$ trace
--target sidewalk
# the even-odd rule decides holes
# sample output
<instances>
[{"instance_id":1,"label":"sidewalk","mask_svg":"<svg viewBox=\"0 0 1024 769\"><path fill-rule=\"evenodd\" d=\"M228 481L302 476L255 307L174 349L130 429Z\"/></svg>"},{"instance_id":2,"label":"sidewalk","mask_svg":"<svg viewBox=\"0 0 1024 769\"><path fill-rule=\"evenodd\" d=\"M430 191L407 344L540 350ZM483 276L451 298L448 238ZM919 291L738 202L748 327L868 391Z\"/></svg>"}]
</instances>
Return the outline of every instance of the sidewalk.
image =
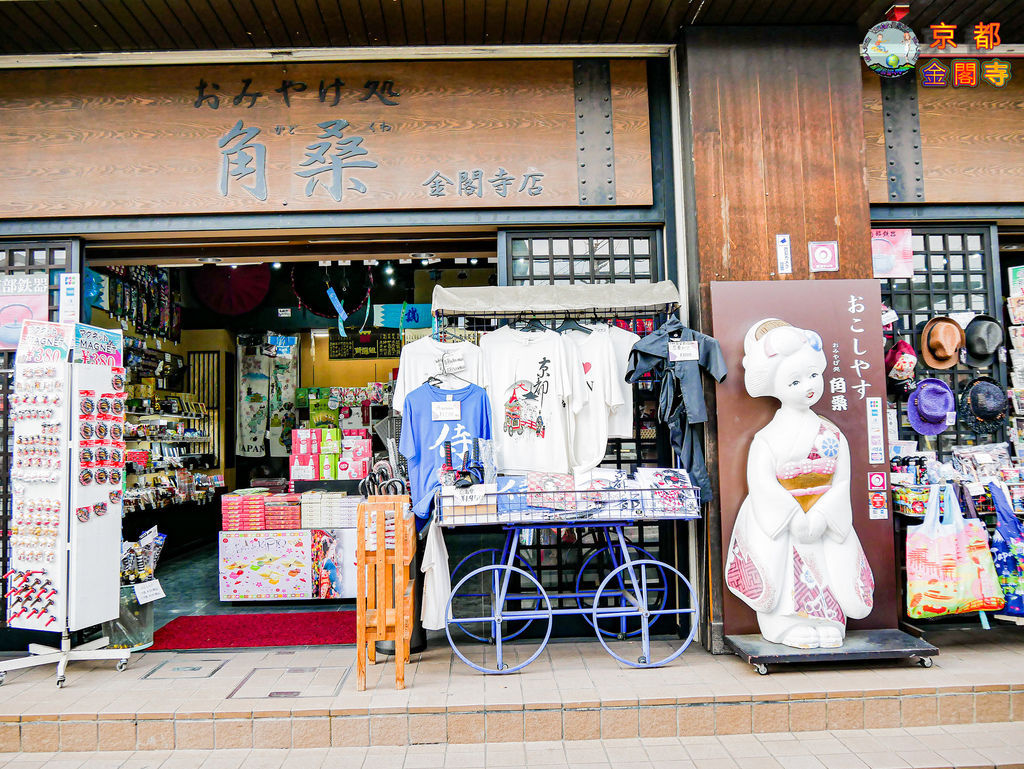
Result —
<instances>
[{"instance_id":1,"label":"sidewalk","mask_svg":"<svg viewBox=\"0 0 1024 769\"><path fill-rule=\"evenodd\" d=\"M128 670L118 674L110 663L82 663L69 666L66 688L57 690L52 666L11 673L0 690L0 752L109 750L232 749L584 740L851 730L1024 721L1024 631L999 628L989 632L951 632L930 637L942 649L931 670L899 663L791 670L760 676L736 657L710 655L695 647L664 668L640 670L622 667L594 641L551 643L535 662L517 675L485 676L465 667L442 643L434 643L407 668L407 690L395 691L390 663L370 667L368 692L356 692L353 647L315 647L232 652L146 653L135 655Z\"/></svg>"},{"instance_id":2,"label":"sidewalk","mask_svg":"<svg viewBox=\"0 0 1024 769\"><path fill-rule=\"evenodd\" d=\"M0 766L15 769L210 769L313 769L341 767L352 769L429 769L444 767L463 769L538 767L549 769L789 769L933 769L1024 766L1024 731L1019 724L996 724L775 734L522 743L494 743L487 745L418 745L398 747L201 750L40 754L0 754Z\"/></svg>"}]
</instances>

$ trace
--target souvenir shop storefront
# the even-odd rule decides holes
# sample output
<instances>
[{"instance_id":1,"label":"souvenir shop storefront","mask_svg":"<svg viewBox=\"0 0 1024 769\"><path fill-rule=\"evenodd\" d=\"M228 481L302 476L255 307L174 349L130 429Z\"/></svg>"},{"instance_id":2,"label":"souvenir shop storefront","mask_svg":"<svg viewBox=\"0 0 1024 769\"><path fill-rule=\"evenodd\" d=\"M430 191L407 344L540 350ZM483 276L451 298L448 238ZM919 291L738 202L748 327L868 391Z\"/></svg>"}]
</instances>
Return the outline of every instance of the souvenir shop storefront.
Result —
<instances>
[{"instance_id":1,"label":"souvenir shop storefront","mask_svg":"<svg viewBox=\"0 0 1024 769\"><path fill-rule=\"evenodd\" d=\"M356 593L354 524L358 500L367 493L410 493L424 538L438 485L506 493L512 509L445 532L452 580L510 557L527 608L550 596L555 609L576 609L554 624L554 635L593 635L592 609L601 580L625 559L653 558L649 605L665 611L657 632L692 640L696 627L689 584L698 491L673 475L672 445L700 459L693 435L671 406L679 380L660 375L668 360L667 322L680 306L669 59L651 58L505 61L363 62L93 69L20 73L43 98L28 110L12 83L0 92L13 176L28 179L3 224L3 278L11 329L23 320L78 320L123 337L124 417L103 457L115 462L123 507L122 598L132 604L135 585L158 578L166 596L127 614L154 623L158 648L192 648L195 634L214 635L217 647L246 646L269 625L255 615L279 614L264 645L354 641L314 627L323 612L351 610ZM620 505L640 505L639 492L666 484L671 499L624 530L568 525ZM599 637L637 637L636 618L614 618ZM79 313L60 295L62 274L78 273ZM516 536L514 558L500 522L512 515L532 524ZM8 627L38 631L40 622L8 604ZM42 159L31 149L43 132L69 136ZM543 623L524 621L506 628L513 637L545 636ZM446 288L458 297L443 319L434 315L436 292ZM720 377L709 345L693 336L705 369ZM209 622L161 637L161 628L189 618ZM458 303L475 290L500 294L468 309ZM100 473L88 453L77 470L93 484ZM28 275L42 303L15 298ZM577 283L609 289L564 302ZM689 374L686 398L699 398L699 377ZM13 509L4 511L7 532L17 527ZM19 539L7 554L17 566ZM476 638L466 621L456 631ZM633 354L642 337L651 349Z\"/></svg>"}]
</instances>

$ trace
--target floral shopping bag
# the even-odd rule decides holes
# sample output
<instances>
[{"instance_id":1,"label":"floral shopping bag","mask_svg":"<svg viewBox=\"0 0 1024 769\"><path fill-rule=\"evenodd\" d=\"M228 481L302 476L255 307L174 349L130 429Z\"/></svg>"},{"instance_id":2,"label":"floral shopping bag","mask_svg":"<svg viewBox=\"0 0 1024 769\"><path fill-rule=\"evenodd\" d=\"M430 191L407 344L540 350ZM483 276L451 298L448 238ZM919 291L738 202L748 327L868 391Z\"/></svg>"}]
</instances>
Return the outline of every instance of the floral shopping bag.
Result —
<instances>
[{"instance_id":1,"label":"floral shopping bag","mask_svg":"<svg viewBox=\"0 0 1024 769\"><path fill-rule=\"evenodd\" d=\"M992 550L996 570L1006 601L1004 612L1011 615L1024 616L1024 527L1013 513L1006 488L1004 484L989 483L989 489L997 510L997 527L992 539Z\"/></svg>"},{"instance_id":2,"label":"floral shopping bag","mask_svg":"<svg viewBox=\"0 0 1024 769\"><path fill-rule=\"evenodd\" d=\"M911 618L923 618L975 611L1001 609L1005 603L998 582L984 524L978 519L964 520L951 483L931 486L924 522L919 525L908 527L906 551L907 579L907 613Z\"/></svg>"}]
</instances>

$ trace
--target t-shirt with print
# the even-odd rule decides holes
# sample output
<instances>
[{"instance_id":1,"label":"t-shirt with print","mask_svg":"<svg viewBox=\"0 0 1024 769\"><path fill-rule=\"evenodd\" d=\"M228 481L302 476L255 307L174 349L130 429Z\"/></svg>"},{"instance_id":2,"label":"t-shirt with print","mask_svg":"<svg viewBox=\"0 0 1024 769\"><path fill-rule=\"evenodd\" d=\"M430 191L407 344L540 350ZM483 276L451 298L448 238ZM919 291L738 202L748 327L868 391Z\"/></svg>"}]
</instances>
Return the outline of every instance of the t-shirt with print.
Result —
<instances>
[{"instance_id":1,"label":"t-shirt with print","mask_svg":"<svg viewBox=\"0 0 1024 769\"><path fill-rule=\"evenodd\" d=\"M393 409L399 413L403 413L406 395L433 376L442 374L442 364L446 370L458 376L444 377L441 387L445 389L465 387L466 383L482 384L480 372L481 349L467 340L450 343L440 342L428 336L411 342L402 348L392 402Z\"/></svg>"},{"instance_id":2,"label":"t-shirt with print","mask_svg":"<svg viewBox=\"0 0 1024 769\"><path fill-rule=\"evenodd\" d=\"M612 410L609 421L608 438L634 438L633 390L633 385L627 381L630 354L635 343L641 339L638 335L626 329L613 325L607 327L614 352L616 367L615 381L621 395L622 404Z\"/></svg>"},{"instance_id":3,"label":"t-shirt with print","mask_svg":"<svg viewBox=\"0 0 1024 769\"><path fill-rule=\"evenodd\" d=\"M585 401L585 386L582 379L582 369L574 348L553 331L525 332L506 326L483 336L480 346L483 354L483 376L490 396L493 424L499 425L495 439L498 468L505 471L526 471L533 470L564 473L570 471L569 438L569 419L581 409Z\"/></svg>"},{"instance_id":4,"label":"t-shirt with print","mask_svg":"<svg viewBox=\"0 0 1024 769\"><path fill-rule=\"evenodd\" d=\"M429 515L436 489L440 486L439 470L443 467L445 458L444 442L451 442L453 456L459 458L471 450L473 438L491 439L491 412L487 394L482 387L472 384L457 390L444 390L424 383L406 395L399 449L408 462L411 498L414 512L422 519ZM457 418L444 418L453 415L444 413L444 402L459 402Z\"/></svg>"},{"instance_id":5,"label":"t-shirt with print","mask_svg":"<svg viewBox=\"0 0 1024 769\"><path fill-rule=\"evenodd\" d=\"M572 469L577 472L592 470L605 458L611 410L622 405L621 391L615 378L618 370L609 331L596 328L590 333L570 330L563 333L562 338L576 349L586 390L586 401L570 422L570 434Z\"/></svg>"}]
</instances>

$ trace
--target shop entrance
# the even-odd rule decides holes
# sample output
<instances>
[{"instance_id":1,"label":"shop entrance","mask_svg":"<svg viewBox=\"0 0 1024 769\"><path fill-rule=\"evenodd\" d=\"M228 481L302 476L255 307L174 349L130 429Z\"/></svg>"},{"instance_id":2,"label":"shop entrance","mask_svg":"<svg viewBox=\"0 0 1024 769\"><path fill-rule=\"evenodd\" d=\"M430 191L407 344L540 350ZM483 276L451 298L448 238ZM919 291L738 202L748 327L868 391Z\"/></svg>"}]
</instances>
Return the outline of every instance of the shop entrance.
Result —
<instances>
[{"instance_id":1,"label":"shop entrance","mask_svg":"<svg viewBox=\"0 0 1024 769\"><path fill-rule=\"evenodd\" d=\"M352 586L323 559L316 572L317 546L341 548L346 538L327 541L316 532L335 526L304 519L301 501L262 513L260 532L296 531L309 540L310 564L295 562L278 574L260 564L261 555L242 546L239 531L258 526L242 511L225 508L222 497L250 487L297 493L319 488L357 496L363 459L354 459L347 478L322 463L315 471L293 472L293 456L306 453L291 444L291 428L333 425L367 443L373 456L401 463L396 444L400 422L388 407L387 388L394 377L402 344L430 333L430 296L435 285L453 286L658 280L660 273L656 233L636 230L610 236L597 232L488 232L286 237L273 241L221 240L98 244L84 248L85 282L97 292L89 321L95 325L125 330L132 440L123 535L131 543L155 528L166 537L158 575L168 596L154 604L156 630L179 616L351 610ZM581 568L599 545L581 531L551 529L519 549L547 589L573 589ZM655 421L649 391L637 391L633 440L610 440L605 465L628 469L639 462L667 466L667 445ZM504 542L501 530L459 531L447 538L451 568L470 568ZM686 543L673 524L658 524L633 528L628 534L637 547L673 562L685 559ZM588 636L594 632L582 622L560 624L560 634ZM456 331L474 339L491 326L469 323ZM341 336L331 290L347 316ZM273 588L249 577L262 572ZM245 639L225 639L225 645L246 645ZM273 413L260 416L261 403Z\"/></svg>"}]
</instances>

